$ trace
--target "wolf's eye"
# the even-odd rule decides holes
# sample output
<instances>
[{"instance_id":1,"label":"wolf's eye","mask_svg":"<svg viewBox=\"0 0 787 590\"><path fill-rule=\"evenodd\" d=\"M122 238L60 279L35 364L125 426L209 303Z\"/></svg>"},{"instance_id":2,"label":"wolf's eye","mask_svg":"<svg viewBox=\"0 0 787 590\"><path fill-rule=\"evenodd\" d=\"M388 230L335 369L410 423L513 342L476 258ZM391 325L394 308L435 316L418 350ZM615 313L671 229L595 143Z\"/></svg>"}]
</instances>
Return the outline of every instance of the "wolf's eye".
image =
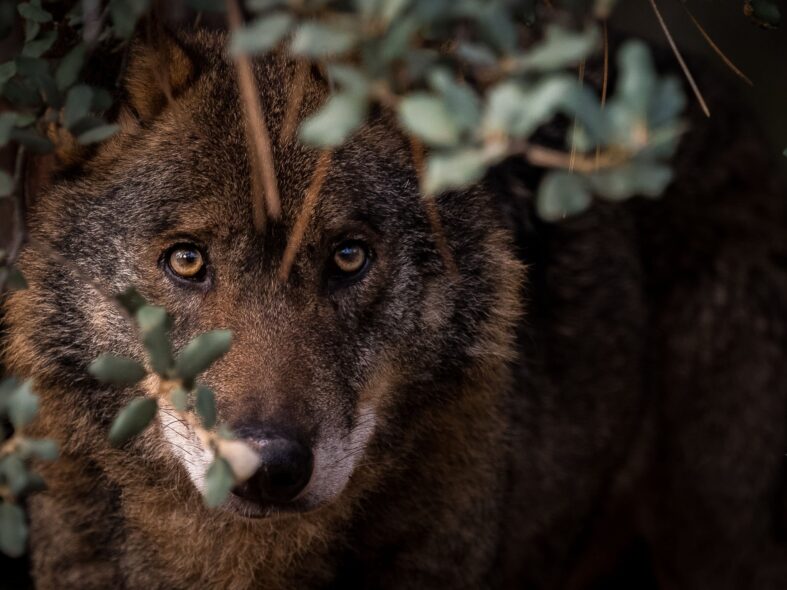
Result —
<instances>
[{"instance_id":1,"label":"wolf's eye","mask_svg":"<svg viewBox=\"0 0 787 590\"><path fill-rule=\"evenodd\" d=\"M365 270L368 262L369 256L368 250L362 242L356 241L345 241L338 245L333 252L333 263L337 272L347 278L351 278L358 275Z\"/></svg>"},{"instance_id":2,"label":"wolf's eye","mask_svg":"<svg viewBox=\"0 0 787 590\"><path fill-rule=\"evenodd\" d=\"M205 259L202 253L197 247L190 245L178 245L171 249L166 256L166 264L170 271L178 277L184 279L192 281L199 281L204 277L206 268Z\"/></svg>"}]
</instances>

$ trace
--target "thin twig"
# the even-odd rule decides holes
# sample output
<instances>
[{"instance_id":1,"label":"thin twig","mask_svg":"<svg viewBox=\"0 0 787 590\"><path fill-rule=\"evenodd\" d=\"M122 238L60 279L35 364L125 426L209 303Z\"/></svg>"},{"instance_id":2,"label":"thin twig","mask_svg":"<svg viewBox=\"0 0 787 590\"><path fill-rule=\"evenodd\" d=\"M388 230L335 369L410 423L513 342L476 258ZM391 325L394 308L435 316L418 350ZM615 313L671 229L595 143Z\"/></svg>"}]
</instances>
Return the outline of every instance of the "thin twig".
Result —
<instances>
[{"instance_id":1,"label":"thin twig","mask_svg":"<svg viewBox=\"0 0 787 590\"><path fill-rule=\"evenodd\" d=\"M293 77L291 91L289 97L287 108L283 121L280 134L282 146L290 143L295 132L299 114L305 91L306 82L306 78L309 71L309 63L305 60L299 60L297 64L295 73Z\"/></svg>"},{"instance_id":2,"label":"thin twig","mask_svg":"<svg viewBox=\"0 0 787 590\"><path fill-rule=\"evenodd\" d=\"M710 111L695 80L683 58L656 3L656 0L649 0L658 21L679 63L703 111L707 117L710 117Z\"/></svg>"},{"instance_id":3,"label":"thin twig","mask_svg":"<svg viewBox=\"0 0 787 590\"><path fill-rule=\"evenodd\" d=\"M17 150L14 168L14 189L15 197L13 205L14 214L13 229L13 239L5 256L4 263L8 265L15 263L21 249L27 239L26 222L26 198L25 185L23 173L27 163L27 156L24 147L20 145Z\"/></svg>"},{"instance_id":4,"label":"thin twig","mask_svg":"<svg viewBox=\"0 0 787 590\"><path fill-rule=\"evenodd\" d=\"M321 190L331 165L332 153L329 149L320 153L312 175L312 179L304 197L304 200L288 241L280 267L278 277L281 282L287 282L293 263L311 219Z\"/></svg>"},{"instance_id":5,"label":"thin twig","mask_svg":"<svg viewBox=\"0 0 787 590\"><path fill-rule=\"evenodd\" d=\"M570 160L569 170L573 172L577 151L577 147L575 139L578 128L578 120L575 115L572 125ZM586 62L583 58L579 65L578 78L578 83L581 88L584 84Z\"/></svg>"},{"instance_id":6,"label":"thin twig","mask_svg":"<svg viewBox=\"0 0 787 590\"><path fill-rule=\"evenodd\" d=\"M750 78L743 73L727 56L713 40L685 4L686 3L681 3L681 4L692 22L709 45L728 67L731 70L742 79L750 86L754 85Z\"/></svg>"},{"instance_id":7,"label":"thin twig","mask_svg":"<svg viewBox=\"0 0 787 590\"><path fill-rule=\"evenodd\" d=\"M448 271L453 274L458 274L458 268L455 262L446 238L442 222L434 195L425 195L423 188L425 176L425 156L423 144L415 137L411 135L409 137L413 162L419 181L420 192L424 206L425 212L430 225L434 240L441 257Z\"/></svg>"},{"instance_id":8,"label":"thin twig","mask_svg":"<svg viewBox=\"0 0 787 590\"><path fill-rule=\"evenodd\" d=\"M259 232L264 228L265 213L273 219L280 217L281 209L270 137L264 115L259 92L249 56L241 53L234 57L242 103L247 125L247 136L249 140L252 172L260 178L253 196L254 217L255 227ZM237 30L243 26L243 17L237 0L226 0L229 24L232 31ZM251 187L255 188L254 181Z\"/></svg>"},{"instance_id":9,"label":"thin twig","mask_svg":"<svg viewBox=\"0 0 787 590\"><path fill-rule=\"evenodd\" d=\"M601 108L602 112L605 108L607 100L609 76L609 47L608 22L606 18L603 21L603 73L600 108ZM601 151L601 147L597 145L596 152L596 169L598 169Z\"/></svg>"}]
</instances>

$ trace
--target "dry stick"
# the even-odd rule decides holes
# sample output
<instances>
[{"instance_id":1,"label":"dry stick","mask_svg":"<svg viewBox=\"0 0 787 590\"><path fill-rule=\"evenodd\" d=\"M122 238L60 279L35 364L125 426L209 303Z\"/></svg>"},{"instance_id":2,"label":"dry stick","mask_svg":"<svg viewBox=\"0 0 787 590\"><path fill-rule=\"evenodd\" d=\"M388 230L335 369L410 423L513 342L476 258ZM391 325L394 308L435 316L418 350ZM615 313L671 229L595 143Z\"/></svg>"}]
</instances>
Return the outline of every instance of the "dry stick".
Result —
<instances>
[{"instance_id":1,"label":"dry stick","mask_svg":"<svg viewBox=\"0 0 787 590\"><path fill-rule=\"evenodd\" d=\"M280 136L282 145L286 145L290 143L295 132L297 124L298 116L305 92L306 79L309 69L309 63L305 60L299 60L296 71L293 77L293 84L281 129Z\"/></svg>"},{"instance_id":2,"label":"dry stick","mask_svg":"<svg viewBox=\"0 0 787 590\"><path fill-rule=\"evenodd\" d=\"M260 231L264 228L265 208L268 216L275 219L279 217L281 210L270 137L265 120L259 93L249 56L241 53L234 57L244 114L245 114L252 166L252 173L260 178L259 184L252 183L254 191L253 200L255 228ZM233 32L243 26L243 17L237 0L226 0L230 28ZM264 190L260 191L261 186Z\"/></svg>"},{"instance_id":3,"label":"dry stick","mask_svg":"<svg viewBox=\"0 0 787 590\"><path fill-rule=\"evenodd\" d=\"M659 23L675 56L697 99L703 111L707 117L710 117L710 112L701 92L681 54L660 12L655 0L649 0Z\"/></svg>"},{"instance_id":4,"label":"dry stick","mask_svg":"<svg viewBox=\"0 0 787 590\"><path fill-rule=\"evenodd\" d=\"M730 60L717 44L716 44L694 16L687 6L683 2L681 4L695 26L709 45L728 67L730 69L750 86L754 85L750 78L749 78Z\"/></svg>"},{"instance_id":5,"label":"dry stick","mask_svg":"<svg viewBox=\"0 0 787 590\"><path fill-rule=\"evenodd\" d=\"M415 137L411 135L409 136L413 161L419 181L419 189L424 205L425 212L439 253L448 271L453 274L458 274L458 269L445 236L444 230L434 195L425 195L423 188L425 173L425 160L423 144Z\"/></svg>"},{"instance_id":6,"label":"dry stick","mask_svg":"<svg viewBox=\"0 0 787 590\"><path fill-rule=\"evenodd\" d=\"M278 277L281 282L287 281L291 269L316 205L318 197L331 165L332 155L331 150L325 150L320 153L312 175L311 183L307 189L301 209L294 225L285 250L279 271Z\"/></svg>"}]
</instances>

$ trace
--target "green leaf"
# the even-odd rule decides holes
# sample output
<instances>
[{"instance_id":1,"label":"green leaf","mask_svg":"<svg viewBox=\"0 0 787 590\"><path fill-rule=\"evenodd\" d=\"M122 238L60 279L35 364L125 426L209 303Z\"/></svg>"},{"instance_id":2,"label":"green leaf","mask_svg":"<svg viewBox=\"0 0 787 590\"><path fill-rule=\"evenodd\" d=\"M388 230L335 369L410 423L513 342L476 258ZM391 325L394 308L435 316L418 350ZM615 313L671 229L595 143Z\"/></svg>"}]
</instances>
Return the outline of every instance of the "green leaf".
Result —
<instances>
[{"instance_id":1,"label":"green leaf","mask_svg":"<svg viewBox=\"0 0 787 590\"><path fill-rule=\"evenodd\" d=\"M4 63L0 65L0 88L2 88L5 84L7 82L16 75L17 71L17 67L16 62L12 60Z\"/></svg>"},{"instance_id":2,"label":"green leaf","mask_svg":"<svg viewBox=\"0 0 787 590\"><path fill-rule=\"evenodd\" d=\"M114 135L120 128L118 124L106 124L97 126L78 135L77 141L81 146L104 141Z\"/></svg>"},{"instance_id":3,"label":"green leaf","mask_svg":"<svg viewBox=\"0 0 787 590\"><path fill-rule=\"evenodd\" d=\"M14 189L15 185L13 178L7 173L3 171L0 171L0 197L7 197L13 194Z\"/></svg>"},{"instance_id":4,"label":"green leaf","mask_svg":"<svg viewBox=\"0 0 787 590\"><path fill-rule=\"evenodd\" d=\"M146 305L146 301L133 286L128 288L114 297L126 311L131 314L136 314L138 310Z\"/></svg>"},{"instance_id":5,"label":"green leaf","mask_svg":"<svg viewBox=\"0 0 787 590\"><path fill-rule=\"evenodd\" d=\"M26 459L32 457L47 461L53 461L58 457L59 451L58 445L54 440L48 439L33 439L25 438L20 443L20 454Z\"/></svg>"},{"instance_id":6,"label":"green leaf","mask_svg":"<svg viewBox=\"0 0 787 590\"><path fill-rule=\"evenodd\" d=\"M20 15L25 19L40 23L46 23L52 21L52 15L47 11L43 9L40 5L28 2L26 2L18 5L17 9Z\"/></svg>"},{"instance_id":7,"label":"green leaf","mask_svg":"<svg viewBox=\"0 0 787 590\"><path fill-rule=\"evenodd\" d=\"M673 172L669 166L656 163L634 161L612 169L596 172L588 176L589 183L597 194L609 200L618 201L637 195L652 197L658 197L664 192L673 178Z\"/></svg>"},{"instance_id":8,"label":"green leaf","mask_svg":"<svg viewBox=\"0 0 787 590\"><path fill-rule=\"evenodd\" d=\"M223 457L216 457L208 469L205 478L205 484L204 501L207 506L212 508L221 505L225 500L236 482L230 465Z\"/></svg>"},{"instance_id":9,"label":"green leaf","mask_svg":"<svg viewBox=\"0 0 787 590\"><path fill-rule=\"evenodd\" d=\"M591 27L580 33L573 32L556 25L551 25L547 27L544 39L521 56L514 59L514 71L518 73L526 71L543 72L562 69L577 64L587 57L598 47L600 39L599 30L595 27Z\"/></svg>"},{"instance_id":10,"label":"green leaf","mask_svg":"<svg viewBox=\"0 0 787 590\"><path fill-rule=\"evenodd\" d=\"M13 454L3 458L0 462L0 472L11 493L15 497L20 496L26 489L29 481L27 469L21 457L17 454Z\"/></svg>"},{"instance_id":11,"label":"green leaf","mask_svg":"<svg viewBox=\"0 0 787 590\"><path fill-rule=\"evenodd\" d=\"M413 93L404 97L398 105L399 119L406 130L433 146L449 146L454 145L459 141L460 135L459 126L443 101L435 96L423 93Z\"/></svg>"},{"instance_id":12,"label":"green leaf","mask_svg":"<svg viewBox=\"0 0 787 590\"><path fill-rule=\"evenodd\" d=\"M65 126L71 130L75 125L89 114L93 97L93 92L92 88L84 84L80 84L71 88L66 95L65 105L63 111L63 118Z\"/></svg>"},{"instance_id":13,"label":"green leaf","mask_svg":"<svg viewBox=\"0 0 787 590\"><path fill-rule=\"evenodd\" d=\"M136 383L143 379L147 373L144 367L136 361L130 358L108 354L102 354L90 364L88 371L91 375L100 381L116 385L131 385Z\"/></svg>"},{"instance_id":14,"label":"green leaf","mask_svg":"<svg viewBox=\"0 0 787 590\"><path fill-rule=\"evenodd\" d=\"M0 114L0 146L6 145L11 138L13 129L17 123L18 117L18 113L7 111Z\"/></svg>"},{"instance_id":15,"label":"green leaf","mask_svg":"<svg viewBox=\"0 0 787 590\"><path fill-rule=\"evenodd\" d=\"M435 68L429 74L430 85L441 95L446 107L462 130L473 130L480 119L480 99L469 85L456 82L448 70L444 68Z\"/></svg>"},{"instance_id":16,"label":"green leaf","mask_svg":"<svg viewBox=\"0 0 787 590\"><path fill-rule=\"evenodd\" d=\"M28 288L27 282L21 271L16 267L7 268L7 274L5 278L5 287L9 290L13 291L22 290Z\"/></svg>"},{"instance_id":17,"label":"green leaf","mask_svg":"<svg viewBox=\"0 0 787 590\"><path fill-rule=\"evenodd\" d=\"M57 31L47 31L37 39L26 43L23 48L21 55L27 57L40 57L49 50L57 39Z\"/></svg>"},{"instance_id":18,"label":"green leaf","mask_svg":"<svg viewBox=\"0 0 787 590\"><path fill-rule=\"evenodd\" d=\"M116 34L120 37L127 39L131 37L135 29L138 20L147 10L149 6L149 0L110 0L108 8Z\"/></svg>"},{"instance_id":19,"label":"green leaf","mask_svg":"<svg viewBox=\"0 0 787 590\"><path fill-rule=\"evenodd\" d=\"M188 392L182 387L177 387L170 392L169 401L176 410L183 412L188 410L189 397Z\"/></svg>"},{"instance_id":20,"label":"green leaf","mask_svg":"<svg viewBox=\"0 0 787 590\"><path fill-rule=\"evenodd\" d=\"M173 363L172 353L168 335L169 327L169 317L163 308L145 305L136 312L136 318L142 334L144 344L149 356L152 368L159 374L166 376Z\"/></svg>"},{"instance_id":21,"label":"green leaf","mask_svg":"<svg viewBox=\"0 0 787 590\"><path fill-rule=\"evenodd\" d=\"M38 396L32 393L32 383L29 381L25 381L10 395L7 401L8 415L15 429L20 429L29 424L35 416L38 408Z\"/></svg>"},{"instance_id":22,"label":"green leaf","mask_svg":"<svg viewBox=\"0 0 787 590\"><path fill-rule=\"evenodd\" d=\"M554 222L571 215L580 213L588 208L593 201L582 176L561 171L549 173L542 181L539 187L536 204L536 209L540 217L545 220Z\"/></svg>"},{"instance_id":23,"label":"green leaf","mask_svg":"<svg viewBox=\"0 0 787 590\"><path fill-rule=\"evenodd\" d=\"M194 338L181 352L175 362L175 371L176 375L186 380L192 380L209 367L229 350L232 340L232 332L228 330L213 330Z\"/></svg>"},{"instance_id":24,"label":"green leaf","mask_svg":"<svg viewBox=\"0 0 787 590\"><path fill-rule=\"evenodd\" d=\"M468 149L447 153L435 153L428 158L424 184L424 192L428 195L436 195L446 190L464 188L469 186L480 180L486 172L487 166L483 153L479 150Z\"/></svg>"},{"instance_id":25,"label":"green leaf","mask_svg":"<svg viewBox=\"0 0 787 590\"><path fill-rule=\"evenodd\" d=\"M365 98L349 92L332 95L320 110L303 121L299 133L301 139L308 144L321 147L331 147L340 145L355 131L359 128L366 118L368 104Z\"/></svg>"},{"instance_id":26,"label":"green leaf","mask_svg":"<svg viewBox=\"0 0 787 590\"><path fill-rule=\"evenodd\" d=\"M80 43L64 56L60 62L56 71L55 78L57 86L61 90L65 90L73 85L76 81L85 63L86 49L86 45Z\"/></svg>"},{"instance_id":27,"label":"green leaf","mask_svg":"<svg viewBox=\"0 0 787 590\"><path fill-rule=\"evenodd\" d=\"M40 32L41 28L41 24L31 20L25 21L24 27L25 31L24 37L25 43L31 41L37 37Z\"/></svg>"},{"instance_id":28,"label":"green leaf","mask_svg":"<svg viewBox=\"0 0 787 590\"><path fill-rule=\"evenodd\" d=\"M314 58L332 56L344 53L352 48L356 43L358 38L356 33L348 29L339 28L315 22L305 22L299 26L294 35L290 46L291 52L297 55L302 55Z\"/></svg>"},{"instance_id":29,"label":"green leaf","mask_svg":"<svg viewBox=\"0 0 787 590\"><path fill-rule=\"evenodd\" d=\"M148 397L136 397L126 407L122 409L116 418L110 429L109 436L110 443L114 446L119 446L139 434L147 428L152 421L156 413L158 407L156 399Z\"/></svg>"},{"instance_id":30,"label":"green leaf","mask_svg":"<svg viewBox=\"0 0 787 590\"><path fill-rule=\"evenodd\" d=\"M773 0L745 0L744 5L744 14L753 22L761 27L770 29L779 27L781 22L781 14L779 8Z\"/></svg>"},{"instance_id":31,"label":"green leaf","mask_svg":"<svg viewBox=\"0 0 787 590\"><path fill-rule=\"evenodd\" d=\"M222 0L186 0L186 2L194 11L217 12L224 12L226 9L226 3Z\"/></svg>"},{"instance_id":32,"label":"green leaf","mask_svg":"<svg viewBox=\"0 0 787 590\"><path fill-rule=\"evenodd\" d=\"M256 55L266 53L278 44L289 32L294 22L293 17L286 13L275 13L258 19L245 27L236 31L232 35L230 46L231 52L234 56L243 53Z\"/></svg>"},{"instance_id":33,"label":"green leaf","mask_svg":"<svg viewBox=\"0 0 787 590\"><path fill-rule=\"evenodd\" d=\"M215 397L213 391L209 388L201 385L197 387L196 393L195 408L205 428L210 429L214 427L216 422L216 412Z\"/></svg>"},{"instance_id":34,"label":"green leaf","mask_svg":"<svg viewBox=\"0 0 787 590\"><path fill-rule=\"evenodd\" d=\"M248 9L252 11L259 12L287 5L288 0L248 0L244 3Z\"/></svg>"},{"instance_id":35,"label":"green leaf","mask_svg":"<svg viewBox=\"0 0 787 590\"><path fill-rule=\"evenodd\" d=\"M24 513L20 507L14 504L4 502L0 504L0 550L11 557L19 557L24 553L27 540L28 532Z\"/></svg>"},{"instance_id":36,"label":"green leaf","mask_svg":"<svg viewBox=\"0 0 787 590\"><path fill-rule=\"evenodd\" d=\"M24 146L29 150L35 153L42 154L49 153L55 148L51 141L32 130L16 128L12 130L11 138Z\"/></svg>"}]
</instances>

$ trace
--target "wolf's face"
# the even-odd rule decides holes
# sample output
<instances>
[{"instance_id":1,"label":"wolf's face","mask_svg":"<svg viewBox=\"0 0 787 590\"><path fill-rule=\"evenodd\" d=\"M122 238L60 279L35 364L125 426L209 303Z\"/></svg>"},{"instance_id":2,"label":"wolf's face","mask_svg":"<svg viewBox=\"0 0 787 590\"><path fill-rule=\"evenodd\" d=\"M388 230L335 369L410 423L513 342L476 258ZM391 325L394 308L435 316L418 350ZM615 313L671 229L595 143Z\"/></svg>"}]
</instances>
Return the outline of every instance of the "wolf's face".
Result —
<instances>
[{"instance_id":1,"label":"wolf's face","mask_svg":"<svg viewBox=\"0 0 787 590\"><path fill-rule=\"evenodd\" d=\"M292 67L275 57L256 67L272 138L283 212L260 232L253 228L248 150L233 69L216 39L193 40L196 66L187 86L150 121L123 114L121 133L40 199L31 232L78 265L84 273L113 292L134 284L149 302L165 307L175 319L171 337L177 348L206 330L225 328L234 333L232 350L201 377L216 393L219 419L261 452L261 471L237 491L230 505L249 517L282 510L309 510L339 497L361 465L384 477L386 466L402 458L410 442L472 377L484 379L507 358L521 272L489 198L479 191L444 196L438 203L456 271L441 257L424 210L407 143L382 121L369 126L333 154L331 166L287 279L278 278L283 255L315 166L317 154L292 142L284 146L277 138L292 80ZM89 379L85 367L102 351L144 357L128 321L81 278L39 252L27 250L22 261L32 288L11 300L12 362L22 372L46 375L80 393L73 404L104 426L135 391L110 390ZM163 407L157 425L144 439L185 468L194 486L201 489L210 459L189 427ZM304 111L321 100L317 83L309 83ZM157 385L150 377L144 386L154 395Z\"/></svg>"}]
</instances>

